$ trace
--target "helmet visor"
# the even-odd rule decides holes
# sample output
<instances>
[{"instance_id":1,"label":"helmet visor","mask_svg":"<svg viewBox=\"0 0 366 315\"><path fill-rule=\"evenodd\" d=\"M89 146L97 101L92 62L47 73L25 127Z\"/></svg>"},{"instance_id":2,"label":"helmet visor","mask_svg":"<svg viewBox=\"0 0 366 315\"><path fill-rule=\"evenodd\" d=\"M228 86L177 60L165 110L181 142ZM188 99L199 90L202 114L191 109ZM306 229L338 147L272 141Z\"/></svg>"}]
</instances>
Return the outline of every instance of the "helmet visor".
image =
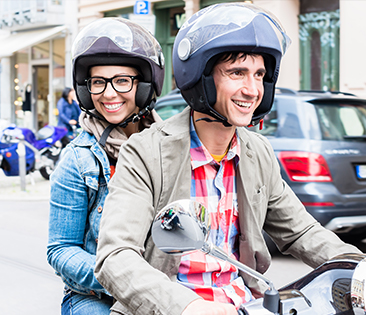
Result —
<instances>
[{"instance_id":1,"label":"helmet visor","mask_svg":"<svg viewBox=\"0 0 366 315\"><path fill-rule=\"evenodd\" d=\"M220 4L211 6L198 12L195 17L185 22L181 29L182 30L192 25L190 29L183 40L184 44L181 45L182 51L177 53L183 55L187 58L209 42L221 36L238 30L246 27L258 15L265 17L277 36L282 55L286 52L291 42L290 38L286 34L281 24L273 14L263 9L250 4L240 3L229 3L225 4ZM222 14L222 6L226 6L225 10L225 14Z\"/></svg>"},{"instance_id":2,"label":"helmet visor","mask_svg":"<svg viewBox=\"0 0 366 315\"><path fill-rule=\"evenodd\" d=\"M155 62L157 65L162 66L163 59L160 45L158 43L152 35L150 37L146 36L146 30L140 26L130 22L129 20L118 18L102 18L90 24L80 31L75 40L72 47L72 59L74 60L85 52L101 37L106 37L113 41L118 47L127 52L134 53L143 57L148 58Z\"/></svg>"}]
</instances>

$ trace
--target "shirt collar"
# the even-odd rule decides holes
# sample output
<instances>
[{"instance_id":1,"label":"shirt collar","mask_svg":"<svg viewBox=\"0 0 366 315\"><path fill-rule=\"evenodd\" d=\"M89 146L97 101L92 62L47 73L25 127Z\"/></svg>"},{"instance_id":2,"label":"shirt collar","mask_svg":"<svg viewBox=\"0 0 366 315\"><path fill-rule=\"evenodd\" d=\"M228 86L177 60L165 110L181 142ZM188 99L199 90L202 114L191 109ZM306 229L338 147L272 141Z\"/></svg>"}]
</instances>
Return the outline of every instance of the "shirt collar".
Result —
<instances>
[{"instance_id":1,"label":"shirt collar","mask_svg":"<svg viewBox=\"0 0 366 315\"><path fill-rule=\"evenodd\" d=\"M194 125L193 118L191 114L190 121L190 132L191 142L190 147L191 163L192 169L194 169L207 164L218 164L216 162L200 140L197 134ZM239 162L240 156L240 148L239 143L237 140L237 131L236 131L231 142L230 147L228 151L226 156L222 161L226 160L230 160L235 158L235 166Z\"/></svg>"}]
</instances>

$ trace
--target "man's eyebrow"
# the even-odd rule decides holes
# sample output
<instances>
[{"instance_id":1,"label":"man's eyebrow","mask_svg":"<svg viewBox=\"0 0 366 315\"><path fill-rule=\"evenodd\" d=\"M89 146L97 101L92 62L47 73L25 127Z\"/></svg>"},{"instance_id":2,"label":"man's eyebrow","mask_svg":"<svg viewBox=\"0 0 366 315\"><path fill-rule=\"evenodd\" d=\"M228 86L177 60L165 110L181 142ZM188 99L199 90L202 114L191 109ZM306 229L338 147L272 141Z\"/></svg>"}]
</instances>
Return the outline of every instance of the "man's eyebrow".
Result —
<instances>
[{"instance_id":1,"label":"man's eyebrow","mask_svg":"<svg viewBox=\"0 0 366 315\"><path fill-rule=\"evenodd\" d=\"M225 72L231 72L240 71L247 72L250 70L246 67L235 67L231 68L225 69ZM256 72L264 73L264 74L266 73L266 69L264 68L258 68Z\"/></svg>"}]
</instances>

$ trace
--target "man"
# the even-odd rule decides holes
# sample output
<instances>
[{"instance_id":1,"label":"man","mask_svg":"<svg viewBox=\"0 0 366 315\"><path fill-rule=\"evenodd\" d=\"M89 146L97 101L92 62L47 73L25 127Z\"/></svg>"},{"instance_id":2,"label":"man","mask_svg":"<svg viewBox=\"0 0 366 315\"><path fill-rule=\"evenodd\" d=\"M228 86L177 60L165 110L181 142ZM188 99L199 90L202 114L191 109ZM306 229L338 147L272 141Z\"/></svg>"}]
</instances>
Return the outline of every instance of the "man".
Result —
<instances>
[{"instance_id":1,"label":"man","mask_svg":"<svg viewBox=\"0 0 366 315\"><path fill-rule=\"evenodd\" d=\"M263 290L255 279L239 272L233 265L205 256L198 251L179 257L165 254L155 247L149 232L156 213L168 203L181 199L192 199L203 203L209 210L212 222L211 239L232 257L262 273L266 271L270 263L270 256L262 235L262 228L272 237L283 253L293 255L313 267L342 252L359 252L357 248L343 243L336 235L320 226L306 211L302 204L281 178L279 166L269 142L263 137L242 127L260 122L271 109L281 58L289 43L289 39L273 16L256 6L240 3L229 3L210 6L200 11L185 23L177 35L173 50L173 63L176 81L190 107L163 123L152 126L150 130L131 137L120 153L116 173L110 184L100 229L97 257L96 277L118 301L112 309L117 314L235 314L240 304L260 295Z\"/></svg>"}]
</instances>

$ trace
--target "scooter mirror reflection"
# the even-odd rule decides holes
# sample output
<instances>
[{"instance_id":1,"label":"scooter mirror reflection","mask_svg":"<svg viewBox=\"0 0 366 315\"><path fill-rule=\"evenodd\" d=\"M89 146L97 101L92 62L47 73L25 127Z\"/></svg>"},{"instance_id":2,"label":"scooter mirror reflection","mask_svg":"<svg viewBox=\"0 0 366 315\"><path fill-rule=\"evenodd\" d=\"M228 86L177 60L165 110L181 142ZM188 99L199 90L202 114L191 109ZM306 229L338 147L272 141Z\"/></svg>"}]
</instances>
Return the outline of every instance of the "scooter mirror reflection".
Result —
<instances>
[{"instance_id":1,"label":"scooter mirror reflection","mask_svg":"<svg viewBox=\"0 0 366 315\"><path fill-rule=\"evenodd\" d=\"M195 201L187 200L179 200L169 204L159 211L154 220L152 227L152 237L156 246L165 253L179 255L183 253L195 250L199 250L214 257L228 262L257 279L262 281L268 285L268 289L265 293L263 303L264 307L268 310L274 313L278 313L279 301L279 293L274 287L272 282L261 274L238 261L232 258L222 250L208 241L211 224L209 213L205 206Z\"/></svg>"},{"instance_id":2,"label":"scooter mirror reflection","mask_svg":"<svg viewBox=\"0 0 366 315\"><path fill-rule=\"evenodd\" d=\"M155 218L152 228L152 237L157 247L165 253L174 254L181 254L188 251L201 250L208 238L211 224L209 214L205 206L197 202L189 200L179 200L169 204L159 211Z\"/></svg>"}]
</instances>

